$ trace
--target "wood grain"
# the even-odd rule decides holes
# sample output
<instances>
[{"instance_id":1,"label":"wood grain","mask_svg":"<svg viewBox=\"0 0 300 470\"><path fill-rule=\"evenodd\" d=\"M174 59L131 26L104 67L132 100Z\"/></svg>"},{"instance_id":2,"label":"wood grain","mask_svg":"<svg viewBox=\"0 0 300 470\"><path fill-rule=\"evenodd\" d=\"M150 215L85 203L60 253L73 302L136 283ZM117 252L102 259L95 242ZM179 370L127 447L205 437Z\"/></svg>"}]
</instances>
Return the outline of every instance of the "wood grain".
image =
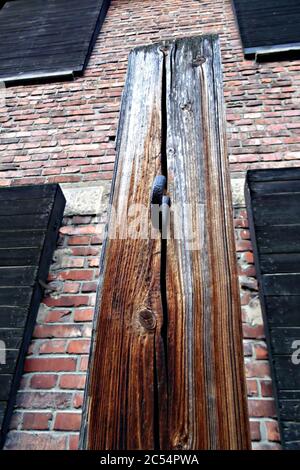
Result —
<instances>
[{"instance_id":1,"label":"wood grain","mask_svg":"<svg viewBox=\"0 0 300 470\"><path fill-rule=\"evenodd\" d=\"M128 220L128 208L130 204L142 203L149 207L151 186L155 176L162 173L168 176L168 190L174 210L178 205L178 218L172 213L171 238L167 240L153 239L137 240L108 238L102 253L97 311L99 315L95 328L81 439L82 447L92 449L249 449L249 430L244 375L241 323L231 208L231 198L228 180L220 57L217 36L206 37L179 40L137 49L131 53L120 118L118 141L118 160L113 187L112 205ZM150 224L149 212L144 223L149 230ZM192 230L196 240L188 239ZM184 205L189 204L190 218Z\"/></svg>"}]
</instances>

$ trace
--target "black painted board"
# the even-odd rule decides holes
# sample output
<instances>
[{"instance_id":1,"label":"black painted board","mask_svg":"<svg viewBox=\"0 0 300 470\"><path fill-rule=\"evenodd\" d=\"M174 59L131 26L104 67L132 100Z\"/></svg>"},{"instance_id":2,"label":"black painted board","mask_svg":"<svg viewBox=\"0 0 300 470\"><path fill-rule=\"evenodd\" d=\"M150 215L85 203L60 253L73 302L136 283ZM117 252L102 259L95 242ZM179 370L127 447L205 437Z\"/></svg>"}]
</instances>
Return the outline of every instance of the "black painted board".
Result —
<instances>
[{"instance_id":1,"label":"black painted board","mask_svg":"<svg viewBox=\"0 0 300 470\"><path fill-rule=\"evenodd\" d=\"M261 47L285 45L286 44L294 44L299 42L300 16L300 4L298 0L265 0L262 2L259 0L233 0L234 8L240 32L241 38L245 52L249 49L257 49Z\"/></svg>"},{"instance_id":2,"label":"black painted board","mask_svg":"<svg viewBox=\"0 0 300 470\"><path fill-rule=\"evenodd\" d=\"M6 400L7 401L10 395L12 382L13 376L9 374L1 374L0 377L0 400L2 401ZM5 419L5 412L4 414L4 418L3 422Z\"/></svg>"},{"instance_id":3,"label":"black painted board","mask_svg":"<svg viewBox=\"0 0 300 470\"><path fill-rule=\"evenodd\" d=\"M263 196L273 194L277 195L280 194L292 193L292 194L296 193L300 193L300 180L289 180L289 184L287 186L286 181L280 181L276 180L274 181L253 182L251 185L251 190L253 195L258 196Z\"/></svg>"},{"instance_id":4,"label":"black painted board","mask_svg":"<svg viewBox=\"0 0 300 470\"><path fill-rule=\"evenodd\" d=\"M264 307L266 311L266 315L268 319L268 323L269 327L276 326L286 326L295 327L299 326L300 304L300 296L287 296L279 295L277 296L264 296Z\"/></svg>"},{"instance_id":5,"label":"black painted board","mask_svg":"<svg viewBox=\"0 0 300 470\"><path fill-rule=\"evenodd\" d=\"M300 363L300 327L287 327L289 328L281 327L274 327L270 329L270 333L272 349L272 353L276 355L288 355L291 359L293 353L297 353L296 358L298 357ZM296 352L299 351L299 353Z\"/></svg>"},{"instance_id":6,"label":"black painted board","mask_svg":"<svg viewBox=\"0 0 300 470\"><path fill-rule=\"evenodd\" d=\"M278 295L280 296L285 295L289 296L290 295L300 295L300 273L293 274L267 274L262 276L263 288L266 296Z\"/></svg>"},{"instance_id":7,"label":"black painted board","mask_svg":"<svg viewBox=\"0 0 300 470\"><path fill-rule=\"evenodd\" d=\"M254 221L257 226L268 225L266 226L275 225L279 225L300 224L300 193L281 193L279 194L271 194L260 196L253 195L253 209Z\"/></svg>"},{"instance_id":8,"label":"black painted board","mask_svg":"<svg viewBox=\"0 0 300 470\"><path fill-rule=\"evenodd\" d=\"M264 274L289 273L295 273L299 272L300 262L300 253L282 253L276 254L270 253L272 254L261 254L260 259L261 273Z\"/></svg>"},{"instance_id":9,"label":"black painted board","mask_svg":"<svg viewBox=\"0 0 300 470\"><path fill-rule=\"evenodd\" d=\"M0 267L0 283L0 287L8 287L29 286L33 286L35 281L38 268L37 266L27 266L23 267L23 266L19 267L14 265L13 267L8 266L2 267ZM0 261L0 266L1 266L1 259Z\"/></svg>"},{"instance_id":10,"label":"black painted board","mask_svg":"<svg viewBox=\"0 0 300 470\"><path fill-rule=\"evenodd\" d=\"M300 179L300 168L294 167L290 168L281 168L271 169L249 170L247 173L247 180L251 186L251 192L252 190L252 182L258 182L287 181Z\"/></svg>"},{"instance_id":11,"label":"black painted board","mask_svg":"<svg viewBox=\"0 0 300 470\"><path fill-rule=\"evenodd\" d=\"M20 328L24 327L26 322L27 318L28 309L26 307L10 306L0 306L0 328Z\"/></svg>"},{"instance_id":12,"label":"black painted board","mask_svg":"<svg viewBox=\"0 0 300 470\"><path fill-rule=\"evenodd\" d=\"M256 232L257 240L260 253L278 253L276 254L285 253L300 253L300 225L295 225L273 226L267 226L257 227Z\"/></svg>"},{"instance_id":13,"label":"black painted board","mask_svg":"<svg viewBox=\"0 0 300 470\"><path fill-rule=\"evenodd\" d=\"M82 74L86 66L96 39L104 20L111 0L87 0L83 2L78 0L19 0L15 2L7 2L0 11L0 79L4 80L9 79L15 81L26 79L26 75L46 77L52 74L63 75L67 72L71 74Z\"/></svg>"},{"instance_id":14,"label":"black painted board","mask_svg":"<svg viewBox=\"0 0 300 470\"><path fill-rule=\"evenodd\" d=\"M1 250L11 249L28 248L39 248L39 250L43 246L46 232L46 230L35 230L31 228L30 230L24 230L22 229L18 231L14 230L8 230L8 227L0 227L0 244Z\"/></svg>"},{"instance_id":15,"label":"black painted board","mask_svg":"<svg viewBox=\"0 0 300 470\"><path fill-rule=\"evenodd\" d=\"M0 345L6 344L6 360L4 364L0 364L0 383L3 387L0 397L2 404L6 402L0 436L0 445L3 446L11 417L27 351L32 335L40 302L43 295L43 283L46 282L56 243L65 205L65 199L59 186L55 184L42 186L23 186L12 188L0 188L0 206L5 209L6 215L0 215ZM4 225L3 220L9 218L18 222ZM10 204L14 211L15 215L9 215ZM22 200L27 202L22 206Z\"/></svg>"},{"instance_id":16,"label":"black painted board","mask_svg":"<svg viewBox=\"0 0 300 470\"><path fill-rule=\"evenodd\" d=\"M299 226L300 212L298 206L300 199L299 191L300 183L300 168L287 168L272 170L250 170L247 174L245 188L245 196L258 283L270 359L272 379L282 444L285 449L297 449L299 445L297 434L300 403L300 355L297 347L300 342L300 234Z\"/></svg>"}]
</instances>

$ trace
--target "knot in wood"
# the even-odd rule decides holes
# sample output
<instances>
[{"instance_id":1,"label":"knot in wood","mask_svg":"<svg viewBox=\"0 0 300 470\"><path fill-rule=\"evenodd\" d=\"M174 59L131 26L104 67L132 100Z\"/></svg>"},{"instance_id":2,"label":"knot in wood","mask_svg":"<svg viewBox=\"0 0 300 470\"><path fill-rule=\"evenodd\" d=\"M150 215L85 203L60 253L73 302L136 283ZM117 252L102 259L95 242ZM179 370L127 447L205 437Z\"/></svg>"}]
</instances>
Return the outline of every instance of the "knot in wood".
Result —
<instances>
[{"instance_id":1,"label":"knot in wood","mask_svg":"<svg viewBox=\"0 0 300 470\"><path fill-rule=\"evenodd\" d=\"M205 64L206 58L202 56L197 56L192 62L192 66L195 67L202 65L204 62Z\"/></svg>"},{"instance_id":2,"label":"knot in wood","mask_svg":"<svg viewBox=\"0 0 300 470\"><path fill-rule=\"evenodd\" d=\"M156 328L156 319L154 314L151 310L147 309L144 309L139 312L139 320L142 326L147 330L152 330Z\"/></svg>"}]
</instances>

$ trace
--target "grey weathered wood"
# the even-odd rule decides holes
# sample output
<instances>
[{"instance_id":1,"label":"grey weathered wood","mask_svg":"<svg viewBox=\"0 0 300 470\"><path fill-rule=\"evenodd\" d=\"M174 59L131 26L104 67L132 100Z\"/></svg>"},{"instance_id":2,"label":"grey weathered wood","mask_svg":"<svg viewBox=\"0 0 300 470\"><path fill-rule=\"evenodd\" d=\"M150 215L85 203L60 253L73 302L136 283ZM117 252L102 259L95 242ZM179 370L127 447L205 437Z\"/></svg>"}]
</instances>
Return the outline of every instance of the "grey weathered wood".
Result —
<instances>
[{"instance_id":1,"label":"grey weathered wood","mask_svg":"<svg viewBox=\"0 0 300 470\"><path fill-rule=\"evenodd\" d=\"M249 432L245 389L241 323L226 151L220 53L216 35L173 41L136 49L130 55L118 134L118 163L114 179L112 205L127 219L127 204L143 202L149 208L152 182L155 176L161 173L168 177L168 193L174 208L178 203L183 239L177 240L172 222L170 240L107 240L101 257L100 288L97 309L99 315L93 339L92 362L87 388L82 433L82 446L93 449L249 449ZM191 247L187 232L194 228L199 242ZM139 230L150 225L150 210L146 209L146 219ZM190 204L191 219L187 218L186 202Z\"/></svg>"}]
</instances>

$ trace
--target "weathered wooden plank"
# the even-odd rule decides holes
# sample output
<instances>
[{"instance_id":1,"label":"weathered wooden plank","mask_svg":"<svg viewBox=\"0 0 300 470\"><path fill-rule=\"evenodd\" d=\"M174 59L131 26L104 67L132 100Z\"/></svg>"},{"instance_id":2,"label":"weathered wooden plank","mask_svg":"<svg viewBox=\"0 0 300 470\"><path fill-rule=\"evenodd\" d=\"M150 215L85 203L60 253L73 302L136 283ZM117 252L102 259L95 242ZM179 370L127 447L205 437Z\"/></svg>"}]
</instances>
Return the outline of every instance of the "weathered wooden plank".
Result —
<instances>
[{"instance_id":1,"label":"weathered wooden plank","mask_svg":"<svg viewBox=\"0 0 300 470\"><path fill-rule=\"evenodd\" d=\"M21 345L24 332L24 328L11 328L5 327L7 328L0 328L0 341L4 342L0 344L0 345L4 343L5 344L5 348L8 349L19 349ZM1 350L1 345L0 348Z\"/></svg>"},{"instance_id":2,"label":"weathered wooden plank","mask_svg":"<svg viewBox=\"0 0 300 470\"><path fill-rule=\"evenodd\" d=\"M226 163L225 134L220 59L217 37L210 36L169 42L134 50L130 55L128 73L122 105L117 143L118 162L114 180L112 204L118 215L123 214L120 227L106 241L101 259L100 280L101 286L98 297L98 320L94 335L90 376L87 386L82 433L82 447L93 449L249 449L249 435L243 364L242 338L229 186ZM168 177L168 189L173 207L179 204L179 216L184 234L182 239L176 239L173 226L170 240L149 239L150 223L150 195L153 178L161 173ZM138 231L146 234L145 239L132 239L122 231L132 220L130 205L140 203L145 207ZM193 227L195 237L193 250L188 242L186 231ZM186 221L187 215L183 203L189 203L192 220ZM110 227L116 228L111 214Z\"/></svg>"},{"instance_id":3,"label":"weathered wooden plank","mask_svg":"<svg viewBox=\"0 0 300 470\"><path fill-rule=\"evenodd\" d=\"M7 215L5 216L12 215L26 215L45 214L45 213L49 214L52 208L53 198L45 198L41 199L37 199L35 204L33 205L31 200L16 200L12 206L11 200L2 200L0 207L0 216Z\"/></svg>"},{"instance_id":4,"label":"weathered wooden plank","mask_svg":"<svg viewBox=\"0 0 300 470\"><path fill-rule=\"evenodd\" d=\"M292 327L295 326L299 326L300 295L296 296L265 296L265 306L268 322L272 326L283 326L287 325Z\"/></svg>"},{"instance_id":5,"label":"weathered wooden plank","mask_svg":"<svg viewBox=\"0 0 300 470\"><path fill-rule=\"evenodd\" d=\"M19 355L20 349L11 349L7 350L6 351L6 359L5 364L0 363L0 385L1 383L1 378L3 375L6 376L6 374L14 374L17 366L17 362ZM10 397L8 396L4 399L9 399Z\"/></svg>"},{"instance_id":6,"label":"weathered wooden plank","mask_svg":"<svg viewBox=\"0 0 300 470\"><path fill-rule=\"evenodd\" d=\"M295 253L300 252L300 225L292 225L274 226L270 225L270 226L257 227L256 233L259 253Z\"/></svg>"},{"instance_id":7,"label":"weathered wooden plank","mask_svg":"<svg viewBox=\"0 0 300 470\"><path fill-rule=\"evenodd\" d=\"M87 444L90 449L153 449L158 445L157 440L164 440L164 421L157 422L158 408L165 406L164 349L161 331L164 322L160 290L160 239L131 240L128 233L121 233L128 228L127 210L133 204L143 204L146 211L146 229L148 234L151 227L148 212L150 208L149 196L154 177L161 172L161 135L162 119L161 114L163 55L154 47L146 51L142 49L131 52L118 139L118 171L114 184L113 206L120 217L125 217L119 226L111 218L111 224L116 230L116 239L108 238L102 258L101 271L102 284L101 293L101 308L94 351L93 373L89 391Z\"/></svg>"},{"instance_id":8,"label":"weathered wooden plank","mask_svg":"<svg viewBox=\"0 0 300 470\"><path fill-rule=\"evenodd\" d=\"M0 243L1 249L6 249L13 248L11 249L26 248L30 248L34 247L41 248L43 245L45 237L45 231L41 230L26 230L28 231L23 230L15 231L5 230L1 231L0 229Z\"/></svg>"},{"instance_id":9,"label":"weathered wooden plank","mask_svg":"<svg viewBox=\"0 0 300 470\"><path fill-rule=\"evenodd\" d=\"M217 37L211 36L202 39L198 38L179 41L172 45L166 55L167 71L167 119L168 127L167 142L168 190L179 221L182 236L178 240L173 234L167 244L167 298L169 323L168 362L170 395L169 413L170 447L188 449L246 449L249 443L247 410L245 404L244 371L238 285L232 224L231 199L228 177L223 101L221 64ZM178 228L174 222L174 232Z\"/></svg>"},{"instance_id":10,"label":"weathered wooden plank","mask_svg":"<svg viewBox=\"0 0 300 470\"><path fill-rule=\"evenodd\" d=\"M262 284L264 291L265 295L270 295L268 296L277 295L300 295L300 273L294 273L292 274L266 274L262 276Z\"/></svg>"},{"instance_id":11,"label":"weathered wooden plank","mask_svg":"<svg viewBox=\"0 0 300 470\"><path fill-rule=\"evenodd\" d=\"M7 226L12 230L29 230L33 228L38 229L46 230L48 221L50 215L46 213L47 214L27 215L12 215L0 216L0 227L7 231Z\"/></svg>"}]
</instances>

